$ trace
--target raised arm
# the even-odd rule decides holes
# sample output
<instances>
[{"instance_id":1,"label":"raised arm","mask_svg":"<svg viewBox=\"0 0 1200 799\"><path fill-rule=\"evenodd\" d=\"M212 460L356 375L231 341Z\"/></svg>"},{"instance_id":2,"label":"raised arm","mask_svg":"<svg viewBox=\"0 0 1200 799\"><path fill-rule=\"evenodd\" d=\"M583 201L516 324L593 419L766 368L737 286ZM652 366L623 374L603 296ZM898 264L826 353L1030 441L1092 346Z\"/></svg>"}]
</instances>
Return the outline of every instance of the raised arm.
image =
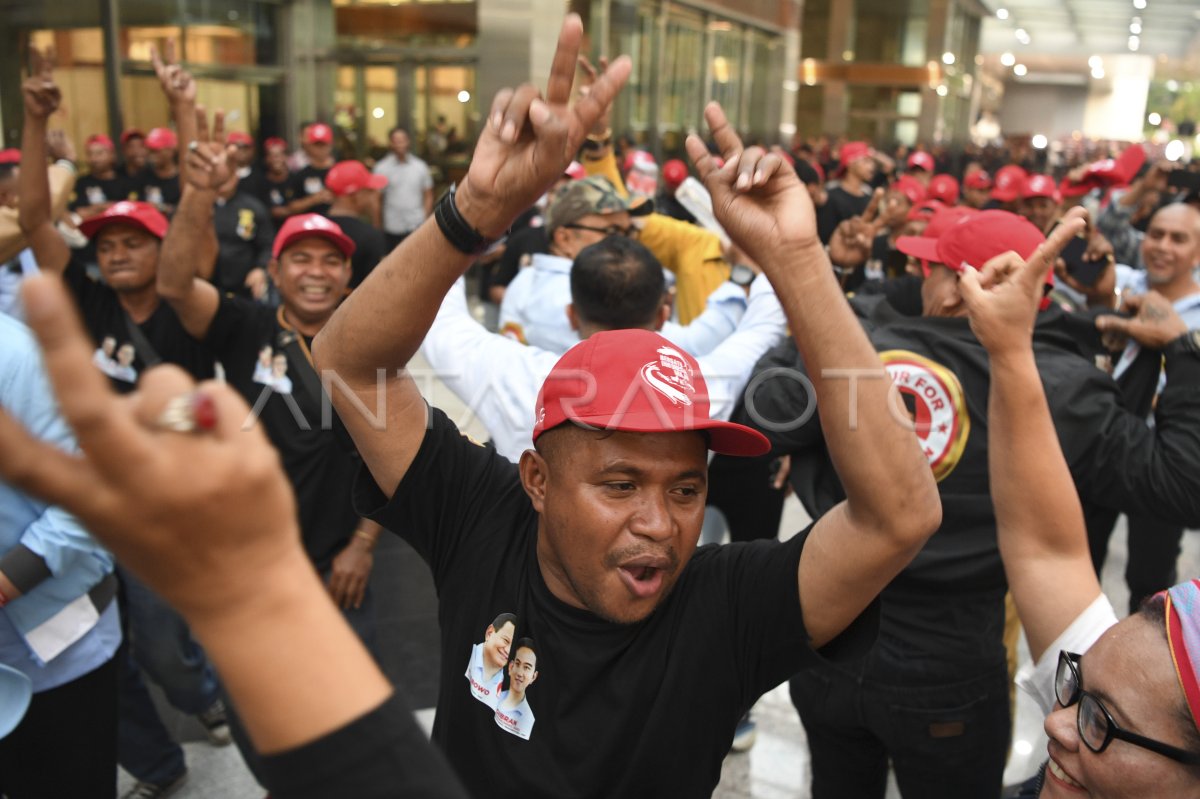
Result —
<instances>
[{"instance_id":1,"label":"raised arm","mask_svg":"<svg viewBox=\"0 0 1200 799\"><path fill-rule=\"evenodd\" d=\"M218 247L213 220L213 207L216 197L216 188L231 177L232 171L228 148L224 145L223 120L217 115L211 135L203 109L196 111L194 116L198 139L195 149L189 149L186 159L189 165L181 199L161 250L157 274L157 291L174 309L188 333L199 340L205 338L219 307L220 295L216 287L199 275L211 273L211 265L217 257Z\"/></svg>"},{"instance_id":2,"label":"raised arm","mask_svg":"<svg viewBox=\"0 0 1200 799\"><path fill-rule=\"evenodd\" d=\"M151 60L162 89L170 106L172 117L176 124L178 141L185 146L197 140L198 132L196 106L197 86L193 76L178 63L176 57L176 47L174 39L167 39L162 58L155 47L151 47ZM186 186L187 158L181 158L179 165L179 178L181 187Z\"/></svg>"},{"instance_id":3,"label":"raised arm","mask_svg":"<svg viewBox=\"0 0 1200 799\"><path fill-rule=\"evenodd\" d=\"M374 753L375 762L347 761L384 779L365 798L405 795L464 797L447 765L402 712L384 675L329 599L302 548L292 492L275 451L261 430L241 428L250 409L229 387L211 382L197 387L181 369L166 365L146 372L131 403L120 400L90 363L92 347L64 289L57 280L38 276L27 281L23 294L28 318L42 346L45 365L65 419L75 431L82 453L76 456L35 438L10 416L0 412L0 477L28 493L70 510L129 568L182 613L214 662L258 752L293 758L303 769L302 746L335 737L352 724L351 748ZM345 795L328 761L312 773L329 795ZM290 796L295 784L277 767L267 781L274 795ZM348 745L345 736L324 749L324 757L347 762L334 754ZM389 709L392 724L371 724ZM214 574L220 577L221 591L212 591Z\"/></svg>"},{"instance_id":4,"label":"raised arm","mask_svg":"<svg viewBox=\"0 0 1200 799\"><path fill-rule=\"evenodd\" d=\"M33 252L40 269L55 274L62 274L71 259L69 249L54 227L50 186L47 170L47 119L57 109L61 101L61 92L54 80L52 62L35 49L31 47L31 75L22 85L25 113L22 136L21 163L19 178L19 226Z\"/></svg>"},{"instance_id":5,"label":"raised arm","mask_svg":"<svg viewBox=\"0 0 1200 799\"><path fill-rule=\"evenodd\" d=\"M405 474L423 439L426 410L414 381L402 372L428 331L447 291L474 259L449 243L434 219L429 219L383 260L360 287L341 306L314 341L313 354L319 370L332 371L349 390L333 390L333 401L379 487L390 496ZM467 175L458 188L455 205L464 222L486 238L495 239L561 175L601 109L610 104L631 70L628 59L619 59L596 84L589 96L572 105L568 103L576 58L583 32L578 15L570 14L563 25L544 100L532 85L499 92L494 101Z\"/></svg>"},{"instance_id":6,"label":"raised arm","mask_svg":"<svg viewBox=\"0 0 1200 799\"><path fill-rule=\"evenodd\" d=\"M799 591L806 629L814 646L822 646L843 631L911 560L940 523L941 509L934 479L911 428L896 421L905 417L890 398L891 384L876 353L843 296L818 237L814 211L806 189L782 159L757 147L746 149L716 103L708 105L704 114L726 164L719 170L699 137L688 137L688 153L713 197L714 213L736 243L760 265L775 288L815 388L825 441L848 498L819 519L805 546L798 573Z\"/></svg>"},{"instance_id":7,"label":"raised arm","mask_svg":"<svg viewBox=\"0 0 1200 799\"><path fill-rule=\"evenodd\" d=\"M973 329L989 353L991 377L988 410L988 453L990 486L997 524L997 540L1008 581L1035 662L1047 648L1102 592L1091 561L1082 507L1060 446L1033 353L1032 333L1046 273L1065 244L1084 227L1082 219L1072 213L1054 233L1025 263L1014 253L1006 253L984 266L982 274L968 269L959 282ZM980 274L993 286L981 288Z\"/></svg>"}]
</instances>

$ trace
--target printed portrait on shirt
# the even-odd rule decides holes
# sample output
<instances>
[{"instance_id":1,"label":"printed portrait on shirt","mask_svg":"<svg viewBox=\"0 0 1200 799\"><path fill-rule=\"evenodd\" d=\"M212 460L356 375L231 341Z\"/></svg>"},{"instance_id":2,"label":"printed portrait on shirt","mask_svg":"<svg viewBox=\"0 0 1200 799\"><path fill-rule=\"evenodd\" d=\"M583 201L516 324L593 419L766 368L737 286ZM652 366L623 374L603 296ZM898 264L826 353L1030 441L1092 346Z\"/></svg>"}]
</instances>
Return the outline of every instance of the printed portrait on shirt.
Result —
<instances>
[{"instance_id":1,"label":"printed portrait on shirt","mask_svg":"<svg viewBox=\"0 0 1200 799\"><path fill-rule=\"evenodd\" d=\"M238 209L238 220L236 228L236 233L241 239L249 241L253 239L255 235L255 219L253 209Z\"/></svg>"},{"instance_id":2,"label":"printed portrait on shirt","mask_svg":"<svg viewBox=\"0 0 1200 799\"><path fill-rule=\"evenodd\" d=\"M494 717L495 723L502 729L525 740L529 739L535 722L535 718L529 703L527 692L537 678L537 650L532 638L519 638L512 647L512 655L507 668L507 687L498 695Z\"/></svg>"},{"instance_id":3,"label":"printed portrait on shirt","mask_svg":"<svg viewBox=\"0 0 1200 799\"><path fill-rule=\"evenodd\" d=\"M136 349L132 343L119 344L113 336L105 336L101 342L100 346L93 355L93 363L104 373L112 378L133 384L138 381L138 374L133 365L136 358Z\"/></svg>"},{"instance_id":4,"label":"printed portrait on shirt","mask_svg":"<svg viewBox=\"0 0 1200 799\"><path fill-rule=\"evenodd\" d=\"M494 710L505 678L513 641L516 636L517 616L512 613L505 612L500 614L485 628L483 641L473 646L465 674L471 694L477 700Z\"/></svg>"},{"instance_id":5,"label":"printed portrait on shirt","mask_svg":"<svg viewBox=\"0 0 1200 799\"><path fill-rule=\"evenodd\" d=\"M291 394L293 390L293 383L287 374L288 370L288 363L286 354L282 352L277 352L268 344L260 348L252 377L253 382L268 386L277 393L284 394Z\"/></svg>"}]
</instances>

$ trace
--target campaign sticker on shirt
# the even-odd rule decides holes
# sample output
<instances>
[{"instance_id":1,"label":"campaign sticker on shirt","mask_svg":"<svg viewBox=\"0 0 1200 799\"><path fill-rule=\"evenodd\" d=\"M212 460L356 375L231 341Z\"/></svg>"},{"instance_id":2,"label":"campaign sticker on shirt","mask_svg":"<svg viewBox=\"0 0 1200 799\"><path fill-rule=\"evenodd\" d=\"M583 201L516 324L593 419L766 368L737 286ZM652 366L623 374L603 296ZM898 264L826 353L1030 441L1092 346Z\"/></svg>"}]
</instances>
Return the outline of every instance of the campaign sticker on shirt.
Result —
<instances>
[{"instance_id":1,"label":"campaign sticker on shirt","mask_svg":"<svg viewBox=\"0 0 1200 799\"><path fill-rule=\"evenodd\" d=\"M314 195L322 191L324 187L322 178L316 176L312 176L305 179L304 185L305 191L307 195Z\"/></svg>"},{"instance_id":2,"label":"campaign sticker on shirt","mask_svg":"<svg viewBox=\"0 0 1200 799\"><path fill-rule=\"evenodd\" d=\"M238 220L236 230L237 235L244 240L248 241L253 239L255 235L255 221L253 209L238 209Z\"/></svg>"},{"instance_id":3,"label":"campaign sticker on shirt","mask_svg":"<svg viewBox=\"0 0 1200 799\"><path fill-rule=\"evenodd\" d=\"M119 345L115 338L111 336L106 336L93 355L93 363L105 374L112 378L133 384L137 384L138 374L133 365L136 358L136 350L133 344L128 342Z\"/></svg>"},{"instance_id":4,"label":"campaign sticker on shirt","mask_svg":"<svg viewBox=\"0 0 1200 799\"><path fill-rule=\"evenodd\" d=\"M145 186L146 197L146 201L160 207L164 204L164 198L160 186L150 185Z\"/></svg>"},{"instance_id":5,"label":"campaign sticker on shirt","mask_svg":"<svg viewBox=\"0 0 1200 799\"><path fill-rule=\"evenodd\" d=\"M86 193L89 205L96 205L108 202L108 198L101 186L87 186Z\"/></svg>"},{"instance_id":6,"label":"campaign sticker on shirt","mask_svg":"<svg viewBox=\"0 0 1200 799\"><path fill-rule=\"evenodd\" d=\"M282 352L275 352L270 345L264 345L260 350L252 377L254 382L267 386L277 393L284 394L291 394L293 389L293 383L287 375L288 363L286 354Z\"/></svg>"},{"instance_id":7,"label":"campaign sticker on shirt","mask_svg":"<svg viewBox=\"0 0 1200 799\"><path fill-rule=\"evenodd\" d=\"M473 645L465 674L472 697L486 706L492 713L495 724L504 731L526 740L530 738L535 719L526 693L538 676L536 647L531 638L516 638L517 618L515 614L506 612L498 615L485 629L483 641Z\"/></svg>"},{"instance_id":8,"label":"campaign sticker on shirt","mask_svg":"<svg viewBox=\"0 0 1200 799\"><path fill-rule=\"evenodd\" d=\"M893 382L906 401L918 438L937 481L945 479L955 468L960 460L970 434L970 421L961 384L956 375L945 367L923 356L905 350L889 350L879 354Z\"/></svg>"},{"instance_id":9,"label":"campaign sticker on shirt","mask_svg":"<svg viewBox=\"0 0 1200 799\"><path fill-rule=\"evenodd\" d=\"M281 192L277 189L271 189L269 194L272 204L276 206L280 206L284 204L284 198Z\"/></svg>"}]
</instances>

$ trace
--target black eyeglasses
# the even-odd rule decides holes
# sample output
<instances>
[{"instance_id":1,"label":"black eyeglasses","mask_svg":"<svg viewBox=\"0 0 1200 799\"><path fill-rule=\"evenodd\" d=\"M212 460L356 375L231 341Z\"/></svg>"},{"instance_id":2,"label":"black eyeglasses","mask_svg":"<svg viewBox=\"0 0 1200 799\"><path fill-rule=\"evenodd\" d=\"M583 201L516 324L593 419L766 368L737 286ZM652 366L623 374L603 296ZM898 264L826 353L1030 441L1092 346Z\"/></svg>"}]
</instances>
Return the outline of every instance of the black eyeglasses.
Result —
<instances>
[{"instance_id":1,"label":"black eyeglasses","mask_svg":"<svg viewBox=\"0 0 1200 799\"><path fill-rule=\"evenodd\" d=\"M1200 754L1187 751L1125 730L1117 725L1107 708L1092 694L1082 689L1079 668L1080 655L1061 650L1054 686L1056 699L1062 707L1067 708L1078 703L1077 726L1081 741L1094 753L1102 753L1115 738L1149 750L1181 763L1192 765L1200 764Z\"/></svg>"},{"instance_id":2,"label":"black eyeglasses","mask_svg":"<svg viewBox=\"0 0 1200 799\"><path fill-rule=\"evenodd\" d=\"M623 227L614 225L602 228L598 227L579 224L568 224L562 226L569 229L584 230L599 233L605 236L611 236L618 235L626 237L636 237L638 230L635 226Z\"/></svg>"}]
</instances>

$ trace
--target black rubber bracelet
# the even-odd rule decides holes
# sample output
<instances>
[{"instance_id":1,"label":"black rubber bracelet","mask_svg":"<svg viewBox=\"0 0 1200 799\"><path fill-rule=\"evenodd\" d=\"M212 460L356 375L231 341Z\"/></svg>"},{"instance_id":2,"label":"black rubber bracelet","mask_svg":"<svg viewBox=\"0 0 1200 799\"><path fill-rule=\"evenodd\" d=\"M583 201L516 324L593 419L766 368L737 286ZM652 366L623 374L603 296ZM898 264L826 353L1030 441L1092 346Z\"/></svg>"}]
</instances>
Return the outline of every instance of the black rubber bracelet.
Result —
<instances>
[{"instance_id":1,"label":"black rubber bracelet","mask_svg":"<svg viewBox=\"0 0 1200 799\"><path fill-rule=\"evenodd\" d=\"M461 215L455 204L456 184L452 184L435 206L434 217L443 235L454 248L465 254L476 255L486 250L493 240L487 238L467 222Z\"/></svg>"}]
</instances>

